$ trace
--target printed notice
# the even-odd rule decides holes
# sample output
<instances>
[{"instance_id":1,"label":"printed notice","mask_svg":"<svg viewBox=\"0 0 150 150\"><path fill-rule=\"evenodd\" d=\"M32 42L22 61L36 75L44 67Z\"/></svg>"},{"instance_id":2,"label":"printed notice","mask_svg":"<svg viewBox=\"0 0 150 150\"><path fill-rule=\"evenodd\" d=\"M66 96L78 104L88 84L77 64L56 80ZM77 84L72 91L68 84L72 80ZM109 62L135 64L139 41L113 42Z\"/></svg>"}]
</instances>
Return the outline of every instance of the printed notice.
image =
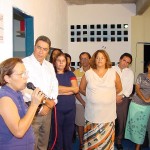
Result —
<instances>
[{"instance_id":1,"label":"printed notice","mask_svg":"<svg viewBox=\"0 0 150 150\"><path fill-rule=\"evenodd\" d=\"M3 29L4 31L3 24L3 16L4 15L0 14L0 43L4 42L3 41Z\"/></svg>"}]
</instances>

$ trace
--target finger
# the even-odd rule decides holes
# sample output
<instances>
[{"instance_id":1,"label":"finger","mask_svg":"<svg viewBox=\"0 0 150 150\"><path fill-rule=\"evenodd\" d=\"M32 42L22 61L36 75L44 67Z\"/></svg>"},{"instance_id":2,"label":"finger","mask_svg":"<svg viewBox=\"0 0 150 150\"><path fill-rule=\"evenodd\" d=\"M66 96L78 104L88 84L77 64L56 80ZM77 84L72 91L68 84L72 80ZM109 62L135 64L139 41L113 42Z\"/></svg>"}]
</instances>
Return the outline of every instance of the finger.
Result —
<instances>
[{"instance_id":1,"label":"finger","mask_svg":"<svg viewBox=\"0 0 150 150\"><path fill-rule=\"evenodd\" d=\"M37 94L41 92L42 91L38 88L36 88L33 92L34 95L39 95Z\"/></svg>"}]
</instances>

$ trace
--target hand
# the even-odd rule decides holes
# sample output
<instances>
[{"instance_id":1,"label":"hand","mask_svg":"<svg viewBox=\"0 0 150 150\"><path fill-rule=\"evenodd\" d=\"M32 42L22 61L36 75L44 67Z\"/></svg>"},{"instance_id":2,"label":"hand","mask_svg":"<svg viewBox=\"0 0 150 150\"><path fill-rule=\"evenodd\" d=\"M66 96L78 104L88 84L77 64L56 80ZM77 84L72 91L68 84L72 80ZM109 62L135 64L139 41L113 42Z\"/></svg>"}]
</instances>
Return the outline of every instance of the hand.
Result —
<instances>
[{"instance_id":1,"label":"hand","mask_svg":"<svg viewBox=\"0 0 150 150\"><path fill-rule=\"evenodd\" d=\"M116 102L117 104L122 103L123 99L122 101L122 95L117 95L116 98Z\"/></svg>"},{"instance_id":2,"label":"hand","mask_svg":"<svg viewBox=\"0 0 150 150\"><path fill-rule=\"evenodd\" d=\"M54 100L46 100L45 103L48 108L52 109L55 105L55 104Z\"/></svg>"},{"instance_id":3,"label":"hand","mask_svg":"<svg viewBox=\"0 0 150 150\"><path fill-rule=\"evenodd\" d=\"M148 103L150 102L150 97L146 99L145 102Z\"/></svg>"},{"instance_id":4,"label":"hand","mask_svg":"<svg viewBox=\"0 0 150 150\"><path fill-rule=\"evenodd\" d=\"M43 92L41 92L39 88L36 88L33 92L31 96L31 101L32 99L31 104L37 105L37 106L41 103L43 98L44 98L44 96Z\"/></svg>"},{"instance_id":5,"label":"hand","mask_svg":"<svg viewBox=\"0 0 150 150\"><path fill-rule=\"evenodd\" d=\"M43 104L42 109L39 113L39 114L44 116L48 114L50 110L50 108L48 108L45 104L44 106Z\"/></svg>"}]
</instances>

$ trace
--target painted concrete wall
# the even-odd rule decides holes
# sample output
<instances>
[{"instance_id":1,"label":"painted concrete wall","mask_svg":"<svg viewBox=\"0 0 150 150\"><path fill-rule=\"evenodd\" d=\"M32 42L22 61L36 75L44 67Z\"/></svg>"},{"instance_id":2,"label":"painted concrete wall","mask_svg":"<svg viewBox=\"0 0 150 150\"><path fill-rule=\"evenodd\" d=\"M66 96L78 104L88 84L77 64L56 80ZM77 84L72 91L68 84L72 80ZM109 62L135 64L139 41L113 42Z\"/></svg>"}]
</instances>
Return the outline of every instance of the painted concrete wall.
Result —
<instances>
[{"instance_id":1,"label":"painted concrete wall","mask_svg":"<svg viewBox=\"0 0 150 150\"><path fill-rule=\"evenodd\" d=\"M68 40L67 33L67 21L68 23L67 16L67 5L65 1L63 0L35 0L29 1L31 0L0 0L0 14L3 14L4 22L3 21L4 33L4 39L3 43L0 43L0 62L5 59L9 57L12 57L13 49L13 37L12 33L13 29L12 24L12 18L13 14L12 13L13 7L19 8L20 9L28 15L33 16L34 18L34 39L35 39L40 35L45 35L49 37L51 39L52 43L52 47L57 47L66 50L68 46L67 43L67 38Z\"/></svg>"},{"instance_id":2,"label":"painted concrete wall","mask_svg":"<svg viewBox=\"0 0 150 150\"><path fill-rule=\"evenodd\" d=\"M133 62L132 68L135 74L135 80L138 74L143 72L144 58L144 43L146 42L150 43L150 12L150 8L148 8L147 11L143 12L145 13L139 16L136 16L132 17L132 33L131 31L132 39L131 37L132 48ZM150 56L149 57L150 59Z\"/></svg>"},{"instance_id":3,"label":"painted concrete wall","mask_svg":"<svg viewBox=\"0 0 150 150\"><path fill-rule=\"evenodd\" d=\"M131 16L135 16L136 10L136 6L133 4L126 4L122 5L118 4L114 5L102 4L104 5L80 5L82 6L74 5L68 6L68 51L71 55L73 61L78 61L78 57L81 52L83 51L87 51L91 54L92 54L97 50L102 48L102 46L106 46L106 49L109 54L110 57L112 62L118 62L119 58L122 53L127 52L131 53ZM129 39L128 42L70 42L70 25L83 25L86 24L88 25L93 24L127 24L129 25L128 30L129 31L128 35Z\"/></svg>"}]
</instances>

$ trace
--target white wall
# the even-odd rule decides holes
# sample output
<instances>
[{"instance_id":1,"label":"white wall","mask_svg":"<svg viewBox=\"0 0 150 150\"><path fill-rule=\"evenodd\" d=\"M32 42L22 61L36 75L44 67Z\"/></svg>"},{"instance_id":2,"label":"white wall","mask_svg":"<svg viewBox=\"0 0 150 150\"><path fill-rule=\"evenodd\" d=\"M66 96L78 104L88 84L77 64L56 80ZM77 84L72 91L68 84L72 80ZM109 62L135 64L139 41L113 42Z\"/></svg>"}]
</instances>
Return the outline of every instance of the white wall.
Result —
<instances>
[{"instance_id":1,"label":"white wall","mask_svg":"<svg viewBox=\"0 0 150 150\"><path fill-rule=\"evenodd\" d=\"M136 59L133 59L133 63L132 68L134 72L135 77L135 81L139 73L142 73L144 69L144 44L138 42L143 42L143 43L147 42L150 43L150 28L149 30L150 22L150 6L143 14L139 16L135 16L131 18L132 20L132 51L133 57ZM149 55L149 59L150 61L150 57Z\"/></svg>"},{"instance_id":2,"label":"white wall","mask_svg":"<svg viewBox=\"0 0 150 150\"><path fill-rule=\"evenodd\" d=\"M120 4L110 5L106 4L98 5L93 5L88 4L90 5L80 5L82 6L74 5L68 6L68 51L71 55L72 57L72 61L78 61L78 58L79 54L83 51L87 51L91 54L92 54L97 50L102 48L102 46L106 46L106 49L109 54L111 61L116 62L118 62L120 55L124 53L124 52L128 52L131 53L131 16L134 16L136 13L136 6L133 4L126 4L122 5ZM127 24L129 25L128 32L128 42L70 42L70 25L83 25L85 24L89 25L92 24Z\"/></svg>"},{"instance_id":3,"label":"white wall","mask_svg":"<svg viewBox=\"0 0 150 150\"><path fill-rule=\"evenodd\" d=\"M12 49L12 30L13 32L12 23L12 9L11 2L8 0L0 0L0 12L3 16L3 26L4 30L3 35L4 33L3 38L3 43L0 43L0 62L6 58L11 57L13 52Z\"/></svg>"},{"instance_id":4,"label":"white wall","mask_svg":"<svg viewBox=\"0 0 150 150\"><path fill-rule=\"evenodd\" d=\"M68 46L67 43L67 38L68 40L67 33L67 5L65 1L63 0L31 0L0 0L0 13L3 14L4 22L4 42L0 44L0 62L5 59L9 57L12 57L13 49L13 34L12 36L13 30L12 23L13 21L12 16L13 16L12 12L13 8L14 7L18 8L25 12L25 14L30 15L34 17L34 39L35 39L40 35L45 35L49 37L51 39L52 43L52 47L55 47L60 48L66 50Z\"/></svg>"}]
</instances>

